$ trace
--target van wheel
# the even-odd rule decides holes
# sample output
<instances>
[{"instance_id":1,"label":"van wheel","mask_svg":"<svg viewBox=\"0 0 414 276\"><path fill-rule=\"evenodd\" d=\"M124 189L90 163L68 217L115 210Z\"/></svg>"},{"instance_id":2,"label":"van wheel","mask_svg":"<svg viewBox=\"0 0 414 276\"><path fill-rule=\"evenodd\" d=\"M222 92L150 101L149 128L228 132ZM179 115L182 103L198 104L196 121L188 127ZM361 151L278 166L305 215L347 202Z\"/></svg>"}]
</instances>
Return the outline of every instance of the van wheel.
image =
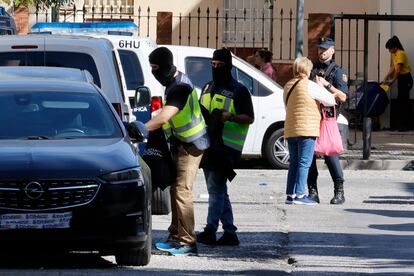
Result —
<instances>
[{"instance_id":1,"label":"van wheel","mask_svg":"<svg viewBox=\"0 0 414 276\"><path fill-rule=\"evenodd\" d=\"M288 169L289 165L289 154L287 140L284 139L284 128L278 129L271 134L266 141L263 150L263 155L273 168L280 169Z\"/></svg>"},{"instance_id":2,"label":"van wheel","mask_svg":"<svg viewBox=\"0 0 414 276\"><path fill-rule=\"evenodd\" d=\"M161 191L160 187L153 190L152 199L152 214L155 215L166 215L170 213L171 211L170 186Z\"/></svg>"}]
</instances>

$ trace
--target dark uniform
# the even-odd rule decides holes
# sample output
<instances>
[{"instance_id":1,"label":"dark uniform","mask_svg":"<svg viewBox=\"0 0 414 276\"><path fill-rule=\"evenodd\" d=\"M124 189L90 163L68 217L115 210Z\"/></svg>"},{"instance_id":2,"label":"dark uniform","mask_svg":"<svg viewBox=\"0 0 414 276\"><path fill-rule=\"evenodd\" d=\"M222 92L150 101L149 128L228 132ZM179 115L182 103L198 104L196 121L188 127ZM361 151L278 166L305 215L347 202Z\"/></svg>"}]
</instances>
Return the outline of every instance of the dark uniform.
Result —
<instances>
[{"instance_id":1,"label":"dark uniform","mask_svg":"<svg viewBox=\"0 0 414 276\"><path fill-rule=\"evenodd\" d=\"M310 78L314 81L316 75L324 77L331 85L345 93L348 94L348 77L346 72L343 68L336 64L332 60L327 63L318 62L314 64ZM344 183L343 172L339 160L339 156L324 156L325 162L328 168L334 184L334 197L331 201L331 204L340 204L344 202L343 181ZM309 170L308 179L308 188L310 197L319 202L317 186L318 171L316 165L316 157L315 155L312 164ZM334 117L334 112L332 107L330 108L326 108L328 117ZM340 103L336 103L337 117L341 110Z\"/></svg>"}]
</instances>

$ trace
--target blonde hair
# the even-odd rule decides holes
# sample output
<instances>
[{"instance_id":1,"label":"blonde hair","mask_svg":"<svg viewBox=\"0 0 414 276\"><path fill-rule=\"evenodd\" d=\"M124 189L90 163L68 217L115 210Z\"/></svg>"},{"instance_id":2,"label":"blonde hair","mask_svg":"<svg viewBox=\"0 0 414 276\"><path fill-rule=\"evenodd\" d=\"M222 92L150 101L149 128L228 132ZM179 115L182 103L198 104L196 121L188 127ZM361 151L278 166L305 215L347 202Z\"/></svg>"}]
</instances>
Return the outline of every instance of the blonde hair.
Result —
<instances>
[{"instance_id":1,"label":"blonde hair","mask_svg":"<svg viewBox=\"0 0 414 276\"><path fill-rule=\"evenodd\" d=\"M308 78L311 71L313 67L313 63L306 57L299 57L295 59L293 66L293 73L294 77L304 78Z\"/></svg>"}]
</instances>

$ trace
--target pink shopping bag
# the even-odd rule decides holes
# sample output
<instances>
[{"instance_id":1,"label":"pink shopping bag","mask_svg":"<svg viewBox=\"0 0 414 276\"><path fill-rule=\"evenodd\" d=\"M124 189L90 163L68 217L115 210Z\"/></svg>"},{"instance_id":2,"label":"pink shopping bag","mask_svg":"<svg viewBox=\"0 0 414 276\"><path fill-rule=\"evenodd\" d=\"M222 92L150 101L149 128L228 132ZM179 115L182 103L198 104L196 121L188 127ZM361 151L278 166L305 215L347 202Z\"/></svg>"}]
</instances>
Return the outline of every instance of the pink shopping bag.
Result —
<instances>
[{"instance_id":1,"label":"pink shopping bag","mask_svg":"<svg viewBox=\"0 0 414 276\"><path fill-rule=\"evenodd\" d=\"M329 119L326 115L326 110L322 107L322 117L320 125L320 136L316 138L315 149L315 155L326 156L335 156L340 154L343 152L343 148L341 136L339 130L336 119L336 111L334 106L334 117Z\"/></svg>"}]
</instances>

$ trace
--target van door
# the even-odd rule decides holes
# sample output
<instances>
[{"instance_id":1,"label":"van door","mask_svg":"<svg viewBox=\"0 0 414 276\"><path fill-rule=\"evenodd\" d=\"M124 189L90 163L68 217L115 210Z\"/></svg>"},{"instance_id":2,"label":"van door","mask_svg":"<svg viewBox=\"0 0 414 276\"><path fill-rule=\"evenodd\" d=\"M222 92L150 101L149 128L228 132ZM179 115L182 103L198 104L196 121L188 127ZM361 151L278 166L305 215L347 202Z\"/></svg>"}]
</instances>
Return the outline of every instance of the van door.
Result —
<instances>
[{"instance_id":1,"label":"van door","mask_svg":"<svg viewBox=\"0 0 414 276\"><path fill-rule=\"evenodd\" d=\"M148 105L139 107L134 107L134 95L131 95L133 90L134 94L137 87L144 85L144 77L142 68L139 60L135 52L129 50L119 49L118 51L123 71L126 89L132 92L127 93L129 98L130 106L133 107L132 112L136 119L140 121L145 123L149 120L151 116L151 112L150 103Z\"/></svg>"}]
</instances>

